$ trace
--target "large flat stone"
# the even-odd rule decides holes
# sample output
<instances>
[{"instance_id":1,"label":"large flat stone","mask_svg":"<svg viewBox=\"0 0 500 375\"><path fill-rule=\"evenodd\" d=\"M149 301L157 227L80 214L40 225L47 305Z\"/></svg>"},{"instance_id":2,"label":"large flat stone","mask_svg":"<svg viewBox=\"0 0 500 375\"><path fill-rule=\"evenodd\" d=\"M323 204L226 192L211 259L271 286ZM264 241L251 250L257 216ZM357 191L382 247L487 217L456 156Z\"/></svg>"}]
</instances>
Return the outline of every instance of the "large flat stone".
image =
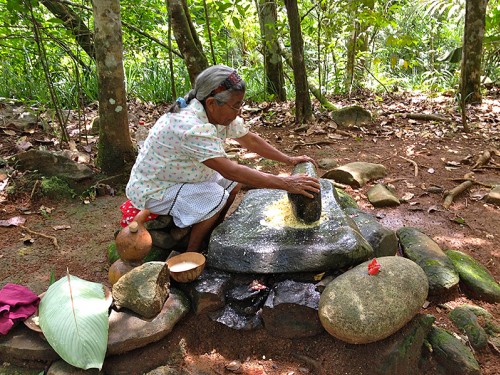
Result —
<instances>
[{"instance_id":1,"label":"large flat stone","mask_svg":"<svg viewBox=\"0 0 500 375\"><path fill-rule=\"evenodd\" d=\"M189 311L190 307L189 300L182 292L172 288L169 296L162 309L158 315L152 319L148 320L126 310L119 312L113 310L109 319L109 326L108 349L106 355L111 355L123 353L141 347L161 339L171 332L173 328Z\"/></svg>"},{"instance_id":2,"label":"large flat stone","mask_svg":"<svg viewBox=\"0 0 500 375\"><path fill-rule=\"evenodd\" d=\"M22 323L11 330L6 336L0 336L0 360L9 362L13 360L18 360L48 363L59 358L58 354L56 353L44 338L40 334L29 329Z\"/></svg>"},{"instance_id":3,"label":"large flat stone","mask_svg":"<svg viewBox=\"0 0 500 375\"><path fill-rule=\"evenodd\" d=\"M287 194L284 190L262 189L249 190L237 210L226 220L215 229L211 237L207 259L207 264L211 267L231 272L246 273L283 273L333 270L353 266L373 257L373 250L370 245L362 236L353 220L345 214L338 203L338 195L328 180L321 180L322 202L322 217L319 222L298 228L288 226L278 227L270 225L266 220L266 210L272 204L285 198Z\"/></svg>"}]
</instances>

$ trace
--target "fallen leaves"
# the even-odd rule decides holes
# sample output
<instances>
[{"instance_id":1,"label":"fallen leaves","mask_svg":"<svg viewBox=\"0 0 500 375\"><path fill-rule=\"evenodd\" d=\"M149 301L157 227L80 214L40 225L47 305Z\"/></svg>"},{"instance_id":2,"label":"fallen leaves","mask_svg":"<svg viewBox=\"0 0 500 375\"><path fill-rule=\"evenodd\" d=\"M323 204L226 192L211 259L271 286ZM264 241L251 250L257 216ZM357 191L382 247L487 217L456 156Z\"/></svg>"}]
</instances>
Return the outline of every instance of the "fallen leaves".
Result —
<instances>
[{"instance_id":1,"label":"fallen leaves","mask_svg":"<svg viewBox=\"0 0 500 375\"><path fill-rule=\"evenodd\" d=\"M0 226L4 227L17 226L23 225L26 221L27 220L23 217L19 216L16 216L6 220L0 220Z\"/></svg>"}]
</instances>

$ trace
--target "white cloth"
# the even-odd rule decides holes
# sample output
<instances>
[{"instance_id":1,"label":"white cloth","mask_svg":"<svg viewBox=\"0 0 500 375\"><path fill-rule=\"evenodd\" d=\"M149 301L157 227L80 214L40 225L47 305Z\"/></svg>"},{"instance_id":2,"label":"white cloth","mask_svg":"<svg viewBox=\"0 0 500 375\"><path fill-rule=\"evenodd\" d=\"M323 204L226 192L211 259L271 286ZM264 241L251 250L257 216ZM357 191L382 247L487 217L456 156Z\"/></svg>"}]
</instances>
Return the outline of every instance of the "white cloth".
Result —
<instances>
[{"instance_id":1,"label":"white cloth","mask_svg":"<svg viewBox=\"0 0 500 375\"><path fill-rule=\"evenodd\" d=\"M236 182L224 178L216 172L208 181L197 183L185 183L177 184L165 190L162 200L158 200L151 198L146 201L146 208L157 214L164 215L171 215L177 227L183 228L208 219L221 210L225 205L228 199L230 192L237 186Z\"/></svg>"},{"instance_id":2,"label":"white cloth","mask_svg":"<svg viewBox=\"0 0 500 375\"><path fill-rule=\"evenodd\" d=\"M130 179L126 188L126 193L133 206L139 209L144 209L147 199L153 199L163 202L165 190L180 183L197 183L209 180L216 172L204 165L203 161L217 157L225 157L224 142L227 138L240 138L247 134L250 129L239 116L228 126L210 124L203 106L198 100L193 99L187 107L182 109L180 113L167 113L160 118L150 131L132 169Z\"/></svg>"}]
</instances>

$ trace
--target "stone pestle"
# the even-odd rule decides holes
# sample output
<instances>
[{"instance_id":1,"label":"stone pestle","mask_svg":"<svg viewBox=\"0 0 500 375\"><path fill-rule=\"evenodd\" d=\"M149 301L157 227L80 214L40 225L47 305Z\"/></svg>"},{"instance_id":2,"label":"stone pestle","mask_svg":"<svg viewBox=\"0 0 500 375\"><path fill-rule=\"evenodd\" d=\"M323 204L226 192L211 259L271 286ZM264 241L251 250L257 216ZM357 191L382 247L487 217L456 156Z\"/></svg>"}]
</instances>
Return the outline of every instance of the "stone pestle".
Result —
<instances>
[{"instance_id":1,"label":"stone pestle","mask_svg":"<svg viewBox=\"0 0 500 375\"><path fill-rule=\"evenodd\" d=\"M297 219L307 224L309 224L319 220L321 216L322 209L321 196L321 191L317 193L311 193L315 196L313 198L309 198L301 194L288 193L288 198L291 204L293 213ZM313 163L309 162L304 162L296 165L293 170L292 174L306 174L312 177L317 177L317 172Z\"/></svg>"}]
</instances>

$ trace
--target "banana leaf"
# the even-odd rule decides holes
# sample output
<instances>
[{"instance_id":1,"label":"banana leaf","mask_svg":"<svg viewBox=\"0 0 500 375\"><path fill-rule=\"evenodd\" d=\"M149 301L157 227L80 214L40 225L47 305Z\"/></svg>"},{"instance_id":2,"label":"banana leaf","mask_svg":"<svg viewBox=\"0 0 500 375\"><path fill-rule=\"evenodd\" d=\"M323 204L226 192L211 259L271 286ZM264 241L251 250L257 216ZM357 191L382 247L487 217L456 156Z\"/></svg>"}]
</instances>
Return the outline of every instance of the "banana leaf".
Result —
<instances>
[{"instance_id":1,"label":"banana leaf","mask_svg":"<svg viewBox=\"0 0 500 375\"><path fill-rule=\"evenodd\" d=\"M47 341L50 345L64 361L75 367L84 369L95 368L101 369L103 364L107 348L108 334L108 315L109 301L106 301L103 285L81 279L68 273L68 275L58 280L50 286L40 302L39 309L39 324Z\"/></svg>"}]
</instances>

